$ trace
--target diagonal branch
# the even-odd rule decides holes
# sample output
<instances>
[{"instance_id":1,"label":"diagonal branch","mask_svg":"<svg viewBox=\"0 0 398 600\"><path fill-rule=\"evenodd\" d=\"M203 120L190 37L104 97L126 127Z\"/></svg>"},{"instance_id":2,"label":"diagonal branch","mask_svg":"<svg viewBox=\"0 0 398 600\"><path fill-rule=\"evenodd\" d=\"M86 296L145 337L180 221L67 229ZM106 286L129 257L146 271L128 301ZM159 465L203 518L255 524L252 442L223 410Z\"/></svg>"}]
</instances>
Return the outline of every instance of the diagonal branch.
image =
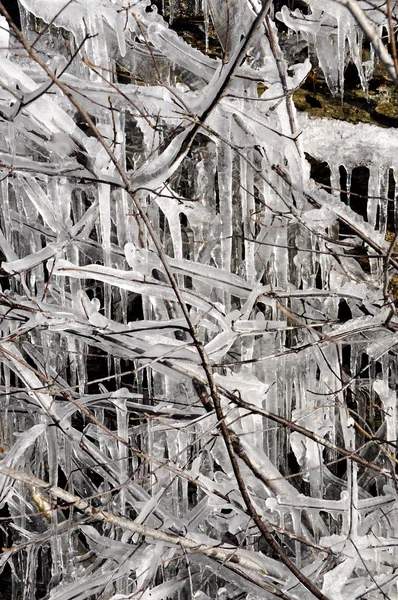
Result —
<instances>
[{"instance_id":1,"label":"diagonal branch","mask_svg":"<svg viewBox=\"0 0 398 600\"><path fill-rule=\"evenodd\" d=\"M91 505L88 501L70 493L60 487L52 485L38 478L21 471L8 467L0 462L0 473L24 484L44 491L49 495L63 501L81 511L93 520L111 524L122 529L171 545L178 546L191 553L203 554L221 562L229 562L253 572L265 578L273 578L265 569L248 557L240 555L235 548L229 549L206 545L195 541L187 537L165 532L136 522L125 517L118 516L113 513ZM291 598L273 586L256 578L256 584L263 589L286 600L291 600ZM54 508L58 508L57 504Z\"/></svg>"}]
</instances>

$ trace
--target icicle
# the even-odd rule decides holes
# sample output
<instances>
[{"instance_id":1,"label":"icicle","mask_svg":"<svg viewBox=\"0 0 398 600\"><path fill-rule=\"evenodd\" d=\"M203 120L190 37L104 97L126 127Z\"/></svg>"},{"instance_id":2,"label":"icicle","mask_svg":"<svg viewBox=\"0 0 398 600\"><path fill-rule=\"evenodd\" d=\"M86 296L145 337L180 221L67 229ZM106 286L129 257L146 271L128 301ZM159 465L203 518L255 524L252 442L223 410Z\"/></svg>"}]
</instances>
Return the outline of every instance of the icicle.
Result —
<instances>
[{"instance_id":1,"label":"icicle","mask_svg":"<svg viewBox=\"0 0 398 600\"><path fill-rule=\"evenodd\" d=\"M182 259L182 240L180 220L180 214L181 210L176 201L171 200L168 198L164 198L155 195L154 199L166 217L168 224L173 247L174 259Z\"/></svg>"},{"instance_id":2,"label":"icicle","mask_svg":"<svg viewBox=\"0 0 398 600\"><path fill-rule=\"evenodd\" d=\"M1 217L4 229L4 236L0 229L0 234L2 238L4 237L4 242L6 243L2 243L0 238L0 246L7 260L15 260L17 257L15 253L13 252L12 247L9 243L11 241L12 227L10 212L9 193L9 180L4 178L1 182L1 201L0 205Z\"/></svg>"},{"instance_id":3,"label":"icicle","mask_svg":"<svg viewBox=\"0 0 398 600\"><path fill-rule=\"evenodd\" d=\"M352 172L349 168L347 171L346 169L346 186L347 202L350 207L351 201L351 194L350 196L352 177Z\"/></svg>"},{"instance_id":4,"label":"icicle","mask_svg":"<svg viewBox=\"0 0 398 600\"><path fill-rule=\"evenodd\" d=\"M337 18L337 28L338 48L337 52L338 56L338 64L339 84L341 103L343 103L344 93L344 75L346 60L346 43L347 29L349 30L351 20L351 26L353 26L352 20L349 14L346 11L342 16L339 10L339 14Z\"/></svg>"},{"instance_id":5,"label":"icicle","mask_svg":"<svg viewBox=\"0 0 398 600\"><path fill-rule=\"evenodd\" d=\"M202 7L204 19L205 37L205 53L208 54L209 48L209 15L208 4L208 0L202 0Z\"/></svg>"},{"instance_id":6,"label":"icicle","mask_svg":"<svg viewBox=\"0 0 398 600\"><path fill-rule=\"evenodd\" d=\"M230 147L222 142L218 142L218 179L221 226L221 268L226 271L231 271L232 249L233 219L232 180L232 152ZM230 311L230 298L226 297L225 301L226 305L226 310ZM229 126L223 128L228 137Z\"/></svg>"},{"instance_id":7,"label":"icicle","mask_svg":"<svg viewBox=\"0 0 398 600\"><path fill-rule=\"evenodd\" d=\"M241 182L242 213L244 237L247 238L243 241L245 252L245 261L246 277L249 282L254 283L256 278L255 259L256 245L248 240L254 238L255 228L254 218L255 210L254 190L253 173L252 169L248 168L247 161L242 158L240 162ZM248 154L248 160L252 160L252 156L250 152Z\"/></svg>"},{"instance_id":8,"label":"icicle","mask_svg":"<svg viewBox=\"0 0 398 600\"><path fill-rule=\"evenodd\" d=\"M389 166L383 165L380 174L380 187L379 210L379 219L378 228L380 233L385 236L387 231L388 219L388 189L390 170Z\"/></svg>"},{"instance_id":9,"label":"icicle","mask_svg":"<svg viewBox=\"0 0 398 600\"><path fill-rule=\"evenodd\" d=\"M397 439L397 396L395 390L391 389L386 381L376 380L373 384L373 389L378 395L382 403L385 416L387 429L386 436L386 440L390 441Z\"/></svg>"},{"instance_id":10,"label":"icicle","mask_svg":"<svg viewBox=\"0 0 398 600\"><path fill-rule=\"evenodd\" d=\"M367 219L371 226L376 230L376 222L381 193L380 186L380 169L378 165L373 166L375 167L369 169L370 173L369 179L368 194L367 215Z\"/></svg>"}]
</instances>

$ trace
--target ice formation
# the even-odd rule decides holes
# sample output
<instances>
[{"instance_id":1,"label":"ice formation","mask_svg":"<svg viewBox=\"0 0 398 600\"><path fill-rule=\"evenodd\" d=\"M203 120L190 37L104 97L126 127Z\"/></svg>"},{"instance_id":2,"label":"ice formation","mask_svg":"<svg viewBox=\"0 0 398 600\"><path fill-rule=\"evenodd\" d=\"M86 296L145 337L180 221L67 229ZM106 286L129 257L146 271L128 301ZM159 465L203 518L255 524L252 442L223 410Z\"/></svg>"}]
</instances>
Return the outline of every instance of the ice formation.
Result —
<instances>
[{"instance_id":1,"label":"ice formation","mask_svg":"<svg viewBox=\"0 0 398 600\"><path fill-rule=\"evenodd\" d=\"M36 55L23 53L3 16L0 23L0 115L1 387L3 396L1 422L0 501L4 550L0 562L13 599L156 598L274 598L276 590L292 600L315 597L263 542L243 501L212 405L202 363L168 273L169 267L214 374L226 426L233 435L243 477L256 509L290 559L329 600L395 598L397 593L397 498L395 486L396 408L396 320L393 274L398 262L388 237L396 226L397 139L393 130L297 115L291 96L312 69L309 58L289 65L278 42L278 28L268 15L244 47L262 4L257 0L206 0L187 4L202 17L206 47L198 49L171 29L184 3L112 0L20 0L23 34ZM344 68L351 59L365 92L374 67L374 52L364 57L362 32L346 8L334 0L307 0L308 13L284 6L275 14L299 48L308 43L333 94L344 94ZM89 501L91 506L152 528L153 538L89 517L39 487L19 482L1 471L2 467L18 469ZM350 187L357 168L368 169L367 193L359 209ZM380 32L388 24L381 1L359 3ZM308 155L330 170L330 185L322 188L311 177ZM137 211L138 198L164 251L163 260ZM213 35L218 39L218 57L206 53ZM57 74L51 86L46 68Z\"/></svg>"}]
</instances>

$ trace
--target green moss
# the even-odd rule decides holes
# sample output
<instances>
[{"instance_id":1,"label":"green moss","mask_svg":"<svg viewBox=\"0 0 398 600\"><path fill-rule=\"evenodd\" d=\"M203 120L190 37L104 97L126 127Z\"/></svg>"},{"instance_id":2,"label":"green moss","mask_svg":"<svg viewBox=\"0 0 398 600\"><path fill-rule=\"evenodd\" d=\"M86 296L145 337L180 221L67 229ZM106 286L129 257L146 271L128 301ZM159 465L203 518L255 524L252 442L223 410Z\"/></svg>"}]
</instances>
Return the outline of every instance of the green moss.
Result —
<instances>
[{"instance_id":1,"label":"green moss","mask_svg":"<svg viewBox=\"0 0 398 600\"><path fill-rule=\"evenodd\" d=\"M390 127L398 127L398 107L395 101L391 100L380 103L376 106L375 110L377 114L380 121Z\"/></svg>"},{"instance_id":2,"label":"green moss","mask_svg":"<svg viewBox=\"0 0 398 600\"><path fill-rule=\"evenodd\" d=\"M389 284L389 293L391 293L394 299L397 300L398 298L398 274L395 274L391 276Z\"/></svg>"},{"instance_id":3,"label":"green moss","mask_svg":"<svg viewBox=\"0 0 398 600\"><path fill-rule=\"evenodd\" d=\"M394 85L381 76L371 81L368 97L359 86L346 89L343 100L339 97L332 96L324 81L312 75L293 96L296 107L299 111L305 111L311 116L342 120L355 124L360 122L374 124L387 127L398 127L398 93Z\"/></svg>"}]
</instances>

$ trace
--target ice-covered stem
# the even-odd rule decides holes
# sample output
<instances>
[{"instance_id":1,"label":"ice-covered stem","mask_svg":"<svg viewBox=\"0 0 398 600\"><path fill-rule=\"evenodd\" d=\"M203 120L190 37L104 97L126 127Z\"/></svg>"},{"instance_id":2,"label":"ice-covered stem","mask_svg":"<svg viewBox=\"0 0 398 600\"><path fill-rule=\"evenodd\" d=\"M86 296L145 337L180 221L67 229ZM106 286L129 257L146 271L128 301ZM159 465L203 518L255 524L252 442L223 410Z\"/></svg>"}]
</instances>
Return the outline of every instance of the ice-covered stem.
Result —
<instances>
[{"instance_id":1,"label":"ice-covered stem","mask_svg":"<svg viewBox=\"0 0 398 600\"><path fill-rule=\"evenodd\" d=\"M367 38L373 47L378 57L386 69L391 78L395 84L398 84L398 75L395 62L384 45L376 27L371 23L360 6L357 0L333 0L341 5L346 7L351 13Z\"/></svg>"},{"instance_id":2,"label":"ice-covered stem","mask_svg":"<svg viewBox=\"0 0 398 600\"><path fill-rule=\"evenodd\" d=\"M224 549L199 543L185 536L181 536L135 522L127 518L118 516L108 511L92 506L90 502L59 487L51 485L43 480L19 470L8 467L0 462L0 473L24 484L44 491L48 494L73 506L94 520L111 524L122 529L169 544L180 547L187 551L206 555L223 563L231 563L259 574L264 577L270 577L266 570L246 556L239 555L235 549ZM257 579L255 584L263 589L286 600L291 600L291 597L271 585ZM54 504L53 509L62 508Z\"/></svg>"},{"instance_id":3,"label":"ice-covered stem","mask_svg":"<svg viewBox=\"0 0 398 600\"><path fill-rule=\"evenodd\" d=\"M262 25L264 20L272 5L272 0L263 0L261 9L254 19L250 28L245 38L237 49L229 62L224 65L221 72L215 74L213 83L212 92L211 98L205 101L203 111L196 115L190 113L188 116L193 120L193 127L186 134L179 151L173 158L173 163L177 167L182 156L186 154L190 148L197 134L206 121L209 116L218 104L232 79L243 61L252 42Z\"/></svg>"},{"instance_id":4,"label":"ice-covered stem","mask_svg":"<svg viewBox=\"0 0 398 600\"><path fill-rule=\"evenodd\" d=\"M380 246L353 223L348 220L341 215L337 214L336 217L341 224L347 227L364 242L377 252L380 257L385 257L385 254ZM309 202L311 204L317 208L321 208L321 204L312 195L307 192L303 192L295 187L288 173L277 165L273 165L273 170L290 186L293 191L297 191L303 193L304 196ZM398 262L394 257L392 252L388 257L388 263L392 265L396 269L398 269Z\"/></svg>"},{"instance_id":5,"label":"ice-covered stem","mask_svg":"<svg viewBox=\"0 0 398 600\"><path fill-rule=\"evenodd\" d=\"M398 61L396 41L393 22L392 13L391 0L387 0L387 16L389 28L390 41L391 45L392 57L394 62L396 75L398 75Z\"/></svg>"},{"instance_id":6,"label":"ice-covered stem","mask_svg":"<svg viewBox=\"0 0 398 600\"><path fill-rule=\"evenodd\" d=\"M213 396L213 401L217 416L220 422L219 426L233 469L238 486L248 512L261 534L286 567L291 571L300 582L305 587L319 600L331 600L319 590L289 558L278 542L276 540L264 521L257 511L252 501L240 469L237 456L234 445L239 443L238 437L229 429L225 423L225 418L219 399L217 403Z\"/></svg>"},{"instance_id":7,"label":"ice-covered stem","mask_svg":"<svg viewBox=\"0 0 398 600\"><path fill-rule=\"evenodd\" d=\"M297 126L295 114L295 110L292 96L288 85L287 76L287 67L277 40L275 33L275 26L267 14L266 21L266 30L271 50L273 54L278 71L285 99L291 132L292 136L297 133ZM295 142L300 154L299 142L296 137Z\"/></svg>"},{"instance_id":8,"label":"ice-covered stem","mask_svg":"<svg viewBox=\"0 0 398 600\"><path fill-rule=\"evenodd\" d=\"M244 40L231 59L224 67L224 71L222 74L215 93L210 105L202 112L199 118L199 121L204 123L211 112L218 103L231 80L244 59L251 43L261 27L265 18L269 11L272 5L272 0L262 0L262 5L261 9L253 21L251 26ZM196 127L200 128L200 123L198 123Z\"/></svg>"},{"instance_id":9,"label":"ice-covered stem","mask_svg":"<svg viewBox=\"0 0 398 600\"><path fill-rule=\"evenodd\" d=\"M240 407L245 409L251 413L260 415L284 427L285 429L289 429L298 433L335 452L343 457L352 461L363 467L374 471L385 476L389 479L393 479L397 482L398 478L390 469L381 467L374 462L370 462L357 453L337 445L325 438L318 435L314 432L282 416L270 412L246 401L234 394L229 393L227 390L221 390L223 395Z\"/></svg>"},{"instance_id":10,"label":"ice-covered stem","mask_svg":"<svg viewBox=\"0 0 398 600\"><path fill-rule=\"evenodd\" d=\"M343 457L354 462L359 465L383 475L389 479L394 479L398 479L390 469L381 467L375 463L368 461L358 453L337 445L325 438L318 435L314 432L280 415L275 414L253 404L245 401L238 395L218 386L218 392L235 404L251 413L260 415L286 428L296 432L313 441L329 449ZM266 480L264 474L260 474L251 460L247 453L243 452L238 438L234 436L233 432L229 432L232 444L235 452L246 464L250 468L254 475L260 479L269 487L271 483ZM202 382L196 382L196 390L204 405L206 406L206 400L202 398L203 392L197 384Z\"/></svg>"},{"instance_id":11,"label":"ice-covered stem","mask_svg":"<svg viewBox=\"0 0 398 600\"><path fill-rule=\"evenodd\" d=\"M238 436L226 425L225 416L221 404L219 392L212 375L209 381L212 401L218 421L218 427L223 438L233 470L238 485L239 491L247 508L247 512L253 520L261 534L283 563L302 584L305 587L319 600L329 600L302 572L289 558L278 542L277 542L269 528L255 508L243 477L238 460L238 455L243 459ZM245 452L246 464L257 477L258 473ZM206 408L206 402L202 397L202 393L199 396ZM207 356L204 354L203 360L209 365Z\"/></svg>"}]
</instances>

